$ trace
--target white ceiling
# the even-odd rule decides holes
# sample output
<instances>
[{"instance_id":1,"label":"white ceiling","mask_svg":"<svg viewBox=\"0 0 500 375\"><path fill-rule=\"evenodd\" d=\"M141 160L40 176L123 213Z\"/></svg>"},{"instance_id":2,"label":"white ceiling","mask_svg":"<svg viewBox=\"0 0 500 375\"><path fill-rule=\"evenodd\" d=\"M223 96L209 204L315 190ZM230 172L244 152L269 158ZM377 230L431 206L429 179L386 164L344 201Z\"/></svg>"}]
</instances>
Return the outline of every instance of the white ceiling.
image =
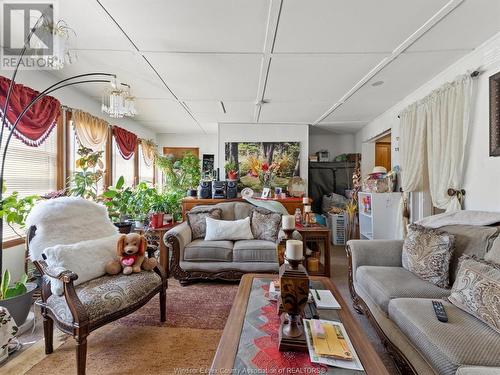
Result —
<instances>
[{"instance_id":1,"label":"white ceiling","mask_svg":"<svg viewBox=\"0 0 500 375\"><path fill-rule=\"evenodd\" d=\"M307 0L72 0L59 2L59 14L76 32L77 62L54 74L63 77L94 71L116 73L121 81L131 84L140 114L136 117L137 121L159 133L216 133L218 122L261 123L299 123L314 124L318 129L337 132L355 132L451 64L489 38L500 31L500 0ZM403 42L445 7L457 6L366 83L352 93L351 89L376 66ZM103 86L90 85L81 89L99 101ZM327 110L351 92L348 99L330 114ZM371 83L380 80L384 81L383 85L372 88ZM254 104L259 100L266 101L260 108Z\"/></svg>"}]
</instances>

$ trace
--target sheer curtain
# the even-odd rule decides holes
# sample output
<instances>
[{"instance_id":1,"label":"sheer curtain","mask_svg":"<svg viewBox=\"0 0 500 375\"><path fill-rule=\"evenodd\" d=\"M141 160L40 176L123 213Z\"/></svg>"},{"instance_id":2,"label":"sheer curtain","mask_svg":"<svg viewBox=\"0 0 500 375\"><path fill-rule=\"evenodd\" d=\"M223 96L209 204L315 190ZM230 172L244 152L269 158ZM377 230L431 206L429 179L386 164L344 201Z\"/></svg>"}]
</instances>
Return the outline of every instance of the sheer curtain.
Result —
<instances>
[{"instance_id":1,"label":"sheer curtain","mask_svg":"<svg viewBox=\"0 0 500 375\"><path fill-rule=\"evenodd\" d=\"M472 94L472 78L467 74L433 92L430 96L425 99L427 132L427 152L430 190L432 201L435 207L448 211L461 210L461 204L456 195L452 197L447 194L448 188L460 189L462 185L465 150L469 125Z\"/></svg>"}]
</instances>

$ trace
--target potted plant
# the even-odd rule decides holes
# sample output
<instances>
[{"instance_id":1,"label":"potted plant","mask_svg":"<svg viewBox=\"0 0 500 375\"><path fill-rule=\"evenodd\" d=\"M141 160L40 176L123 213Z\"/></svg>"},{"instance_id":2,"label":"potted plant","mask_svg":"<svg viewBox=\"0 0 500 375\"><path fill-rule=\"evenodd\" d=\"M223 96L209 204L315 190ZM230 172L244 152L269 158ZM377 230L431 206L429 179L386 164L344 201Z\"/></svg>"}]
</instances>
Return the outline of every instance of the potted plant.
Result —
<instances>
[{"instance_id":1,"label":"potted plant","mask_svg":"<svg viewBox=\"0 0 500 375\"><path fill-rule=\"evenodd\" d=\"M76 160L76 165L79 170L74 172L68 179L69 191L71 195L81 197L88 199L96 200L98 196L98 185L104 174L104 166L102 161L103 151L98 151L94 152L92 149L81 146L77 152L80 158Z\"/></svg>"},{"instance_id":2,"label":"potted plant","mask_svg":"<svg viewBox=\"0 0 500 375\"><path fill-rule=\"evenodd\" d=\"M238 164L237 164L233 161L228 161L225 165L225 169L227 176L228 179L231 180L237 180L238 178Z\"/></svg>"},{"instance_id":3,"label":"potted plant","mask_svg":"<svg viewBox=\"0 0 500 375\"><path fill-rule=\"evenodd\" d=\"M124 177L120 176L115 186L109 187L107 191L102 194L104 203L107 207L110 218L119 229L120 233L130 233L132 226L132 222L128 221L128 215L133 212L130 204L133 193L130 187L124 187Z\"/></svg>"},{"instance_id":4,"label":"potted plant","mask_svg":"<svg viewBox=\"0 0 500 375\"><path fill-rule=\"evenodd\" d=\"M200 165L200 159L191 152L187 152L180 160L175 161L173 156L163 156L157 155L155 162L159 169L164 173L165 185L169 191L182 191L189 196L196 196L199 183L201 178Z\"/></svg>"},{"instance_id":5,"label":"potted plant","mask_svg":"<svg viewBox=\"0 0 500 375\"><path fill-rule=\"evenodd\" d=\"M135 223L134 224L136 228L142 228L147 217L151 210L151 205L153 198L157 195L157 191L153 188L148 186L146 182L141 182L136 186L131 195L129 205L129 209L132 213Z\"/></svg>"},{"instance_id":6,"label":"potted plant","mask_svg":"<svg viewBox=\"0 0 500 375\"><path fill-rule=\"evenodd\" d=\"M34 291L37 287L37 284L27 282L28 278L26 274L23 275L20 280L13 284L11 284L11 276L9 270L5 270L2 276L0 287L0 306L5 307L16 322L17 326L21 326L25 322L30 310Z\"/></svg>"},{"instance_id":7,"label":"potted plant","mask_svg":"<svg viewBox=\"0 0 500 375\"><path fill-rule=\"evenodd\" d=\"M166 199L164 194L157 193L152 196L150 208L151 214L150 225L154 228L159 228L163 226L164 215L168 208Z\"/></svg>"},{"instance_id":8,"label":"potted plant","mask_svg":"<svg viewBox=\"0 0 500 375\"><path fill-rule=\"evenodd\" d=\"M164 193L166 206L166 212L171 215L174 222L178 221L182 219L182 207L181 203L184 195L182 191L175 191L171 190Z\"/></svg>"}]
</instances>

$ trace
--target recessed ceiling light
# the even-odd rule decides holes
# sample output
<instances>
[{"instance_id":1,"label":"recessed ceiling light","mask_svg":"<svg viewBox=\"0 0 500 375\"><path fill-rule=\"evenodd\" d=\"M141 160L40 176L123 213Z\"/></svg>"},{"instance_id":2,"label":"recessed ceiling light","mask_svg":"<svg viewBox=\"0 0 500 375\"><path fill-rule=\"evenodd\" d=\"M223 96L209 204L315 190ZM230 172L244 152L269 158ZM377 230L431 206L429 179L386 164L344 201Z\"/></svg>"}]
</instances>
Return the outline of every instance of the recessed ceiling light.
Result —
<instances>
[{"instance_id":1,"label":"recessed ceiling light","mask_svg":"<svg viewBox=\"0 0 500 375\"><path fill-rule=\"evenodd\" d=\"M380 80L379 81L373 82L371 85L374 87L380 86L384 84L384 81Z\"/></svg>"}]
</instances>

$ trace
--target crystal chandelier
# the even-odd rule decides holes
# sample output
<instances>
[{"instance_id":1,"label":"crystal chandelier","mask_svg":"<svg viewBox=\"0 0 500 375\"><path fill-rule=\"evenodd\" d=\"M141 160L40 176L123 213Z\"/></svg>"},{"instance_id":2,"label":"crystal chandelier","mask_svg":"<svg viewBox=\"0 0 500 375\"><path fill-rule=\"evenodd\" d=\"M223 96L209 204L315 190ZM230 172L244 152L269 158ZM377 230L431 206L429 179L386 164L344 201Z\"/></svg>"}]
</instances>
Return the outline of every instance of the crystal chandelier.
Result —
<instances>
[{"instance_id":1,"label":"crystal chandelier","mask_svg":"<svg viewBox=\"0 0 500 375\"><path fill-rule=\"evenodd\" d=\"M116 77L111 81L111 85L103 92L102 103L102 107L101 105L102 112L107 114L113 118L134 117L137 113L135 106L135 97L132 96L130 92L130 85L122 83L118 84Z\"/></svg>"}]
</instances>

